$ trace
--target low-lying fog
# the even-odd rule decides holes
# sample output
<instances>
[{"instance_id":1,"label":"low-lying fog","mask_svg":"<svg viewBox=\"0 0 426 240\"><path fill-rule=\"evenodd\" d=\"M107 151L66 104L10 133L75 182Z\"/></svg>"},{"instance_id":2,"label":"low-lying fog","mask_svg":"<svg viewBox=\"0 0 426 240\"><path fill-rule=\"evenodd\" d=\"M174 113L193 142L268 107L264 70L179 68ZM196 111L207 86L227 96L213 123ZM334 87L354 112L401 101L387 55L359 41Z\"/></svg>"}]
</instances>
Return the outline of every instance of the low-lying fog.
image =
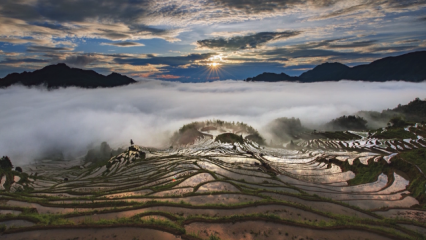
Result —
<instances>
[{"instance_id":1,"label":"low-lying fog","mask_svg":"<svg viewBox=\"0 0 426 240\"><path fill-rule=\"evenodd\" d=\"M389 82L385 83L352 82L348 81L304 84L294 83L275 83L231 81L204 83L181 83L157 81L149 81L116 88L91 90L71 88L49 91L38 88L28 88L16 86L0 90L0 156L8 155L16 166L55 151L63 151L67 159L86 154L88 146L107 141L113 148L128 144L131 138L137 144L147 146L167 146L168 137L182 125L197 120L218 119L230 121L242 121L260 129L270 121L279 117L299 117L304 125L311 126L324 123L341 115L354 113L360 110L380 110L396 107L399 103L406 104L416 97L426 98L426 83Z\"/></svg>"}]
</instances>

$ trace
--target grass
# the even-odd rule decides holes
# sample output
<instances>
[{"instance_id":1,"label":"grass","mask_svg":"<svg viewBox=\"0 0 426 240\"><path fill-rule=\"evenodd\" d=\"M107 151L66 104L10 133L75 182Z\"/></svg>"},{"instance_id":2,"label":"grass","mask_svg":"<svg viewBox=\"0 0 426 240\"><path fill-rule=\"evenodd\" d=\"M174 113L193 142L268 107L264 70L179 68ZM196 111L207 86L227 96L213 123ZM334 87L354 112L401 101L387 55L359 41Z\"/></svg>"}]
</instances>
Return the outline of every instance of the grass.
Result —
<instances>
[{"instance_id":1,"label":"grass","mask_svg":"<svg viewBox=\"0 0 426 240\"><path fill-rule=\"evenodd\" d=\"M314 210L300 204L270 199L266 199L261 201L232 204L233 205L217 204L204 205L202 208L221 207L228 209L232 209L232 207L248 207L263 204L269 205L283 204L303 209L315 213L328 216L333 219L330 221L324 221L312 222L305 220L300 220L284 219L274 214L257 213L249 214L235 214L227 216L218 217L203 215L196 215L184 217L167 212L157 211L150 211L135 215L129 218L103 219L96 221L87 216L82 223L77 225L65 218L71 215L51 214L39 214L25 210L20 216L32 217L38 220L37 226L95 226L118 226L135 225L159 227L172 230L184 235L185 231L184 225L193 222L215 222L220 223L244 221L269 221L292 225L328 229L354 228L360 228L377 232L382 232L400 237L400 239L406 238L397 231L389 230L389 225L396 224L398 220L381 219L375 220L370 220L354 217L329 213L322 213L317 210ZM173 220L141 219L142 216L149 216L151 215L160 215ZM192 205L181 203L173 203L174 206L186 205L188 208ZM152 204L159 202L152 201ZM123 208L121 211L127 210Z\"/></svg>"},{"instance_id":2,"label":"grass","mask_svg":"<svg viewBox=\"0 0 426 240\"><path fill-rule=\"evenodd\" d=\"M387 163L383 160L376 162L371 161L366 165L362 164L359 159L355 159L352 165L349 164L348 161L343 162L341 161L332 159L330 162L341 167L342 171L351 171L355 173L355 177L347 181L348 185L354 186L355 185L370 183L377 181L378 177L381 173L386 173L384 174L390 175L391 169Z\"/></svg>"},{"instance_id":3,"label":"grass","mask_svg":"<svg viewBox=\"0 0 426 240\"><path fill-rule=\"evenodd\" d=\"M368 165L361 164L358 159L354 160L353 165L349 165L347 161L343 162L331 159L330 162L341 167L343 171L352 171L355 173L355 177L348 181L348 185L356 185L375 182L381 173L387 174L388 178L393 179L393 171L398 170L403 172L410 177L410 182L407 188L410 192L410 195L417 199L419 201L422 208L426 209L426 177L416 168L418 167L424 173L426 173L426 148L421 148L401 152L391 160L391 164L386 163L383 159L378 162L370 161Z\"/></svg>"},{"instance_id":4,"label":"grass","mask_svg":"<svg viewBox=\"0 0 426 240\"><path fill-rule=\"evenodd\" d=\"M425 195L426 187L426 179L424 173L426 173L426 149L422 148L403 152L393 159L391 165L406 173L410 178L410 183L407 188L411 193L411 195L417 199L421 203L422 208L426 209L426 193ZM423 174L416 168L419 167Z\"/></svg>"},{"instance_id":5,"label":"grass","mask_svg":"<svg viewBox=\"0 0 426 240\"><path fill-rule=\"evenodd\" d=\"M221 238L215 235L211 234L209 237L209 240L221 240Z\"/></svg>"},{"instance_id":6,"label":"grass","mask_svg":"<svg viewBox=\"0 0 426 240\"><path fill-rule=\"evenodd\" d=\"M152 187L151 190L155 192L158 192L170 189L179 184L185 180L188 178L181 180L180 180L173 182L163 185L155 187ZM191 176L193 176L192 174Z\"/></svg>"},{"instance_id":7,"label":"grass","mask_svg":"<svg viewBox=\"0 0 426 240\"><path fill-rule=\"evenodd\" d=\"M337 131L333 132L328 132L328 131L326 132L316 133L330 139L339 140L354 140L361 139L361 137L357 135L352 134L348 132Z\"/></svg>"},{"instance_id":8,"label":"grass","mask_svg":"<svg viewBox=\"0 0 426 240\"><path fill-rule=\"evenodd\" d=\"M374 134L373 137L381 139L415 139L417 138L416 135L410 132L406 131L402 128L390 128L385 131Z\"/></svg>"}]
</instances>

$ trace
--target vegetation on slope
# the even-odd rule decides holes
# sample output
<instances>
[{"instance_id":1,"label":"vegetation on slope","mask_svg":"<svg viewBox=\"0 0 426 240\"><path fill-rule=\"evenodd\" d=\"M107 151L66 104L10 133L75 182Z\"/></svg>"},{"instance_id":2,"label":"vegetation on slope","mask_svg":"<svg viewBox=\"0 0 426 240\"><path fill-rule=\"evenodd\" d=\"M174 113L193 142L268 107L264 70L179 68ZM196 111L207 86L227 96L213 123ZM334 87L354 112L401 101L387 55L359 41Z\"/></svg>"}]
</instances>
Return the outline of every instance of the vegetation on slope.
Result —
<instances>
[{"instance_id":1,"label":"vegetation on slope","mask_svg":"<svg viewBox=\"0 0 426 240\"><path fill-rule=\"evenodd\" d=\"M382 139L416 139L416 135L413 133L404 129L414 125L414 123L411 123L406 121L401 117L395 117L390 120L390 121L385 129L379 129L374 131L370 131L371 137ZM418 133L422 132L421 128L419 128Z\"/></svg>"},{"instance_id":2,"label":"vegetation on slope","mask_svg":"<svg viewBox=\"0 0 426 240\"><path fill-rule=\"evenodd\" d=\"M407 121L414 122L421 122L426 121L426 100L421 100L417 98L410 102L406 105L400 105L392 110L390 111L396 112L403 115L403 116Z\"/></svg>"},{"instance_id":3,"label":"vegetation on slope","mask_svg":"<svg viewBox=\"0 0 426 240\"><path fill-rule=\"evenodd\" d=\"M417 199L421 203L422 207L426 209L426 178L425 174L426 170L426 148L421 148L408 151L404 151L391 160L391 166L404 172L410 177L410 183L407 188L411 193L411 195Z\"/></svg>"},{"instance_id":4,"label":"vegetation on slope","mask_svg":"<svg viewBox=\"0 0 426 240\"><path fill-rule=\"evenodd\" d=\"M205 137L212 138L212 135L200 132L207 132L212 130L216 130L224 132L228 131L232 131L233 134L241 135L243 132L253 137L247 138L256 142L260 144L264 144L264 140L257 130L250 126L242 122L229 122L218 120L209 120L203 121L194 122L187 124L183 126L176 132L174 134L171 139L171 144L174 145L176 144L181 145L189 144L193 143L196 139Z\"/></svg>"},{"instance_id":5,"label":"vegetation on slope","mask_svg":"<svg viewBox=\"0 0 426 240\"><path fill-rule=\"evenodd\" d=\"M246 140L248 140L258 143L260 145L266 145L265 140L259 133L254 133L256 134L252 134L245 137Z\"/></svg>"},{"instance_id":6,"label":"vegetation on slope","mask_svg":"<svg viewBox=\"0 0 426 240\"><path fill-rule=\"evenodd\" d=\"M107 142L102 142L99 147L93 148L89 150L84 158L85 163L86 162L93 162L91 163L103 162L110 159L113 156L115 156L125 151L123 150L125 149L119 148L115 150L110 147Z\"/></svg>"},{"instance_id":7,"label":"vegetation on slope","mask_svg":"<svg viewBox=\"0 0 426 240\"><path fill-rule=\"evenodd\" d=\"M20 192L26 190L33 190L27 186L28 182L29 182L28 178L28 174L22 172L22 168L18 167L17 167L13 171L13 166L11 161L8 156L3 156L0 160L0 180L5 180L0 183L0 190L3 190L15 192ZM15 183L15 177L19 178L19 180L18 181L17 179Z\"/></svg>"},{"instance_id":8,"label":"vegetation on slope","mask_svg":"<svg viewBox=\"0 0 426 240\"><path fill-rule=\"evenodd\" d=\"M278 118L269 123L266 128L272 136L272 142L280 144L301 138L304 135L310 132L310 130L302 126L300 119L296 118L291 118L281 117L283 118Z\"/></svg>"},{"instance_id":9,"label":"vegetation on slope","mask_svg":"<svg viewBox=\"0 0 426 240\"><path fill-rule=\"evenodd\" d=\"M350 115L348 116L343 116L332 120L326 124L325 123L325 128L330 130L337 131L345 131L349 130L356 131L363 131L367 130L367 121L363 118L358 116Z\"/></svg>"},{"instance_id":10,"label":"vegetation on slope","mask_svg":"<svg viewBox=\"0 0 426 240\"><path fill-rule=\"evenodd\" d=\"M341 167L342 171L351 171L355 173L355 177L346 182L351 186L363 184L370 183L377 181L379 175L383 173L391 177L391 169L387 163L383 160L376 162L370 161L367 166L363 164L357 159L354 160L352 165L349 164L348 161L343 162L338 160L332 159L330 162L337 165Z\"/></svg>"},{"instance_id":11,"label":"vegetation on slope","mask_svg":"<svg viewBox=\"0 0 426 240\"><path fill-rule=\"evenodd\" d=\"M223 133L225 134L218 135L215 139L215 141L219 141L223 143L232 143L232 144L237 142L243 145L244 141L243 137L232 133Z\"/></svg>"}]
</instances>

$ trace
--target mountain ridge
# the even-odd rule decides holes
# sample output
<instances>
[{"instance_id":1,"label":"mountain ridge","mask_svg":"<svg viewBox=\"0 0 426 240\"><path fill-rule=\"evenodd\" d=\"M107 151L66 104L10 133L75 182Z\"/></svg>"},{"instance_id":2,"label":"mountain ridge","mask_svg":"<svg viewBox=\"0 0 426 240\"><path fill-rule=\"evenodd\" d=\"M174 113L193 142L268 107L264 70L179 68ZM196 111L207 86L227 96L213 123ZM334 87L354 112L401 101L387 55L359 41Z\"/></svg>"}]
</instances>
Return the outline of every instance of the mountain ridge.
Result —
<instances>
[{"instance_id":1,"label":"mountain ridge","mask_svg":"<svg viewBox=\"0 0 426 240\"><path fill-rule=\"evenodd\" d=\"M420 82L426 80L426 68L424 63L426 62L426 51L418 51L396 56L388 57L376 60L368 64L361 65L350 67L338 62L330 63L327 62L319 65L308 71L303 73L298 78L297 76L285 78L279 76L289 76L284 73L278 74L265 72L252 78L248 78L244 81L261 81L268 82L287 81L302 82L302 83L315 82L349 80L361 81L382 82L396 80L400 80L410 82Z\"/></svg>"},{"instance_id":2,"label":"mountain ridge","mask_svg":"<svg viewBox=\"0 0 426 240\"><path fill-rule=\"evenodd\" d=\"M12 73L3 78L0 78L0 88L5 88L13 85L20 84L26 86L38 86L42 85L47 87L49 89L54 89L62 87L98 88L99 87L104 88L122 86L137 82L134 79L114 72L106 76L98 73L93 70L85 70L76 68L72 68L63 63L59 63L54 65L50 65L38 70L32 72Z\"/></svg>"}]
</instances>

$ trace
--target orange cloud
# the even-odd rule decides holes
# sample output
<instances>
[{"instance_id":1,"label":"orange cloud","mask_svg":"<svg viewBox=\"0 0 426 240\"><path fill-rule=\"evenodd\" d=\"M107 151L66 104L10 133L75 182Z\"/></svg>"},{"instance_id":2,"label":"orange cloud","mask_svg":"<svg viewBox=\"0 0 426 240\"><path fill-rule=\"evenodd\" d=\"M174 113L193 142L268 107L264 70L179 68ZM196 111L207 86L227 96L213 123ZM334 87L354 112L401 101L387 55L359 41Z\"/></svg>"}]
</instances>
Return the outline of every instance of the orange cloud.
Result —
<instances>
[{"instance_id":1,"label":"orange cloud","mask_svg":"<svg viewBox=\"0 0 426 240\"><path fill-rule=\"evenodd\" d=\"M177 76L169 74L164 74L162 75L157 75L158 78L167 79L178 79L182 77L178 76Z\"/></svg>"}]
</instances>

